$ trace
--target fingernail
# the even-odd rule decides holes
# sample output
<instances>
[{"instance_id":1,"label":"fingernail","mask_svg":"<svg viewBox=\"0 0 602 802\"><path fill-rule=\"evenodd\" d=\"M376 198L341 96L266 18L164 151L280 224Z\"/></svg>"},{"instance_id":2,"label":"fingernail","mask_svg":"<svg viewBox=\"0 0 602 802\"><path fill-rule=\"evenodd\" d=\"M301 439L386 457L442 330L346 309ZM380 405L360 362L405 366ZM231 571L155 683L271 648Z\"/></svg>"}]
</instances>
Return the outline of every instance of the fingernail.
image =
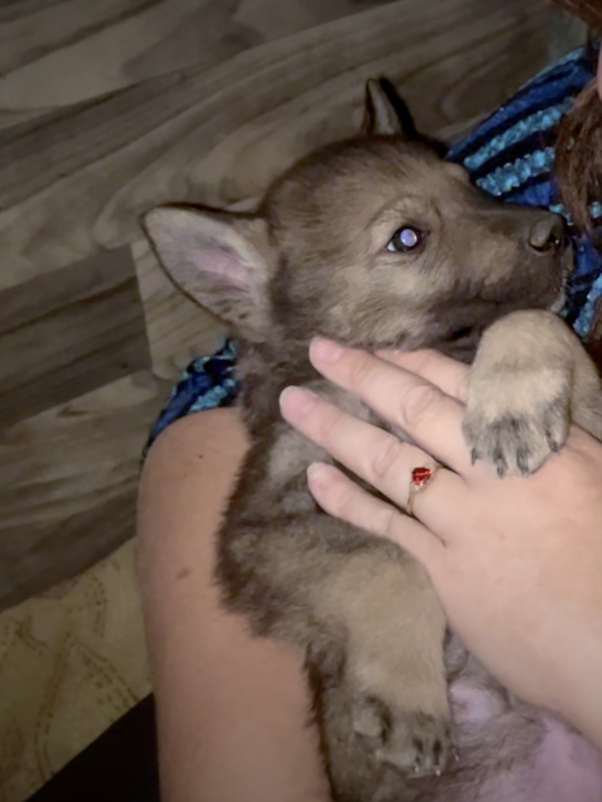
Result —
<instances>
[{"instance_id":1,"label":"fingernail","mask_svg":"<svg viewBox=\"0 0 602 802\"><path fill-rule=\"evenodd\" d=\"M314 492L327 489L331 483L329 480L329 475L328 466L321 462L314 462L307 468L307 480L310 490Z\"/></svg>"},{"instance_id":2,"label":"fingernail","mask_svg":"<svg viewBox=\"0 0 602 802\"><path fill-rule=\"evenodd\" d=\"M296 413L305 415L314 408L318 400L318 396L310 390L294 386L289 386L283 390L280 396L280 404L283 409L285 405L288 412Z\"/></svg>"},{"instance_id":3,"label":"fingernail","mask_svg":"<svg viewBox=\"0 0 602 802\"><path fill-rule=\"evenodd\" d=\"M308 479L314 487L323 485L326 483L327 473L324 469L328 466L322 463L311 463L307 469L307 475Z\"/></svg>"},{"instance_id":4,"label":"fingernail","mask_svg":"<svg viewBox=\"0 0 602 802\"><path fill-rule=\"evenodd\" d=\"M311 355L322 361L333 362L339 359L343 353L343 349L338 345L332 341L321 338L315 338L311 344L310 351Z\"/></svg>"}]
</instances>

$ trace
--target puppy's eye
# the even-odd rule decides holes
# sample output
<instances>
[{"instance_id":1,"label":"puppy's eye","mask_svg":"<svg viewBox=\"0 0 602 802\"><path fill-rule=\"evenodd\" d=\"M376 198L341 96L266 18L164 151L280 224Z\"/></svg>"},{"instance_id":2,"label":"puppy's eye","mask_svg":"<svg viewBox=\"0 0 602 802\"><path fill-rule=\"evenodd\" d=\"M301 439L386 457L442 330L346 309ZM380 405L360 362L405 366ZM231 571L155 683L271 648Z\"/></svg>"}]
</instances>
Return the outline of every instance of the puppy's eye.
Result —
<instances>
[{"instance_id":1,"label":"puppy's eye","mask_svg":"<svg viewBox=\"0 0 602 802\"><path fill-rule=\"evenodd\" d=\"M423 232L411 226L406 226L396 231L387 246L387 250L391 252L398 252L405 253L414 250L420 246L424 240L425 236Z\"/></svg>"}]
</instances>

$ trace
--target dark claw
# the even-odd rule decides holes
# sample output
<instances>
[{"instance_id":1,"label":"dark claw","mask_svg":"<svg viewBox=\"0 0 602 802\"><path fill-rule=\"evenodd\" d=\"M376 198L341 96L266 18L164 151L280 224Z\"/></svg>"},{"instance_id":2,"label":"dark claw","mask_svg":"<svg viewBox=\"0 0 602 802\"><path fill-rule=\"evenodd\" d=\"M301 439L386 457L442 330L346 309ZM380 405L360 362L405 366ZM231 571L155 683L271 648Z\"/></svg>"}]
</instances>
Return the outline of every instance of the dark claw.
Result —
<instances>
[{"instance_id":1,"label":"dark claw","mask_svg":"<svg viewBox=\"0 0 602 802\"><path fill-rule=\"evenodd\" d=\"M495 449L493 453L493 461L497 468L497 472L499 477L503 477L505 473L507 468L507 464L501 445L498 445Z\"/></svg>"},{"instance_id":2,"label":"dark claw","mask_svg":"<svg viewBox=\"0 0 602 802\"><path fill-rule=\"evenodd\" d=\"M438 772L442 771L441 770L441 763L444 762L444 758L443 747L441 741L437 739L433 747L433 752L434 764Z\"/></svg>"},{"instance_id":3,"label":"dark claw","mask_svg":"<svg viewBox=\"0 0 602 802\"><path fill-rule=\"evenodd\" d=\"M526 475L529 473L528 460L529 452L526 448L517 452L517 465L522 475Z\"/></svg>"},{"instance_id":4,"label":"dark claw","mask_svg":"<svg viewBox=\"0 0 602 802\"><path fill-rule=\"evenodd\" d=\"M477 449L473 448L471 452L471 464L474 465L479 458L479 454Z\"/></svg>"}]
</instances>

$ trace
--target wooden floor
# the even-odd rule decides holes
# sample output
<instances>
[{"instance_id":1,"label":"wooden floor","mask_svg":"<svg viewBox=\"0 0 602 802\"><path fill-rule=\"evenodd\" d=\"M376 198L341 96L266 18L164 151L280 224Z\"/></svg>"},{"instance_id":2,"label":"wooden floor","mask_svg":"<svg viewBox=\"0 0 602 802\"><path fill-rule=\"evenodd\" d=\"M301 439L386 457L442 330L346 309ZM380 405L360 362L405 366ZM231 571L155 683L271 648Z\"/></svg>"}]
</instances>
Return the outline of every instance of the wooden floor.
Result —
<instances>
[{"instance_id":1,"label":"wooden floor","mask_svg":"<svg viewBox=\"0 0 602 802\"><path fill-rule=\"evenodd\" d=\"M170 383L191 355L213 348L220 328L175 291L158 268L140 234L139 214L161 201L190 201L226 206L255 199L277 172L314 146L354 132L360 121L364 80L384 73L398 85L424 131L453 139L549 61L547 0L104 0L5 0L0 7L0 416L0 607L12 604L83 568L133 534L134 506L140 454L148 429L169 392Z\"/></svg>"}]
</instances>

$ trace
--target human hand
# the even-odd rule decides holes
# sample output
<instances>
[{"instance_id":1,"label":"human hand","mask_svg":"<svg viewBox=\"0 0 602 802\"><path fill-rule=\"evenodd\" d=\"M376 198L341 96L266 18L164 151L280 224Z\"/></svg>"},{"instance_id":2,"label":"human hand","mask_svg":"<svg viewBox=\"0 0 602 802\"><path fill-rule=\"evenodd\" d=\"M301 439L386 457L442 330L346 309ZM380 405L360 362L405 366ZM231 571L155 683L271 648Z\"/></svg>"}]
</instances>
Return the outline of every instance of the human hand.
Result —
<instances>
[{"instance_id":1,"label":"human hand","mask_svg":"<svg viewBox=\"0 0 602 802\"><path fill-rule=\"evenodd\" d=\"M600 742L601 702L592 725L592 697L599 699L598 679L602 666L602 445L575 427L560 455L551 457L537 473L529 477L499 479L493 468L479 461L473 466L461 430L468 368L433 352L381 355L381 359L359 351L337 348L340 357L332 360L332 343L317 340L311 347L311 361L324 376L359 396L383 419L407 432L420 447L405 444L389 433L351 417L306 390L288 388L281 397L282 412L287 421L330 452L337 459L403 509L407 505L411 470L436 460L448 467L439 469L424 491L415 496L414 520L367 493L332 466L311 466L308 485L317 501L327 512L400 544L425 564L440 597L451 625L472 653L507 687L526 700L560 711Z\"/></svg>"}]
</instances>

